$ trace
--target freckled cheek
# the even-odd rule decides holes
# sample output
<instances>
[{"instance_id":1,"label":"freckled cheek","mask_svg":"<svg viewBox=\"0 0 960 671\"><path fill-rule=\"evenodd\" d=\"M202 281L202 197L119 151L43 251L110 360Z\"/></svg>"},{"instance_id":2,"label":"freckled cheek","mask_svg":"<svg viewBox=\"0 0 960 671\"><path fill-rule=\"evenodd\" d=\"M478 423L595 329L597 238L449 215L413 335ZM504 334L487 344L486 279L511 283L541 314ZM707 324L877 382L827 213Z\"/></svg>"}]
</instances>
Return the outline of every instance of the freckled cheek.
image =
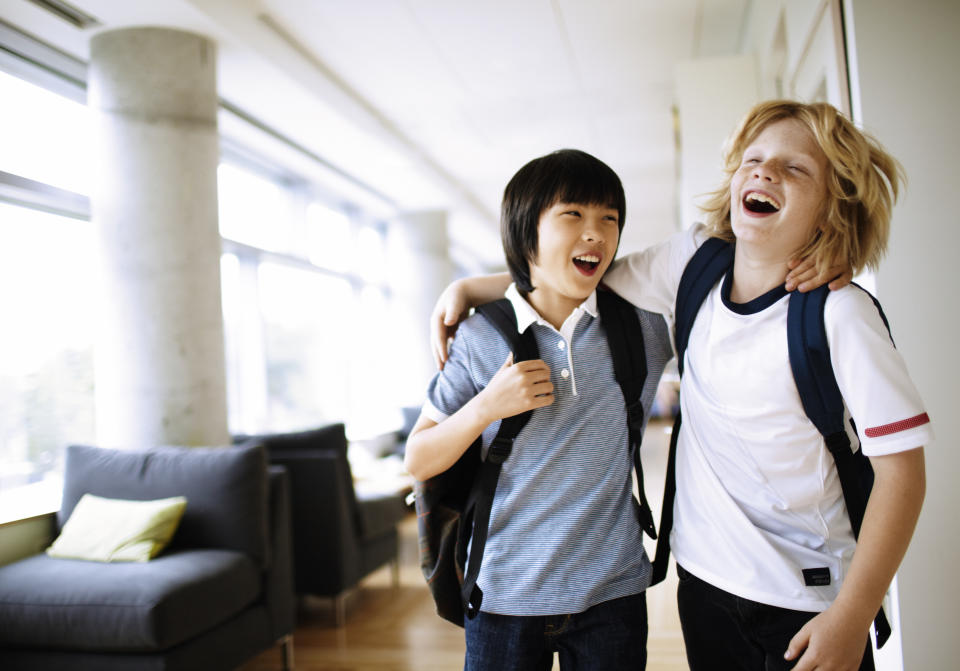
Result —
<instances>
[{"instance_id":1,"label":"freckled cheek","mask_svg":"<svg viewBox=\"0 0 960 671\"><path fill-rule=\"evenodd\" d=\"M738 193L746 180L745 169L741 168L732 176L729 189L730 191L731 200L735 200Z\"/></svg>"}]
</instances>

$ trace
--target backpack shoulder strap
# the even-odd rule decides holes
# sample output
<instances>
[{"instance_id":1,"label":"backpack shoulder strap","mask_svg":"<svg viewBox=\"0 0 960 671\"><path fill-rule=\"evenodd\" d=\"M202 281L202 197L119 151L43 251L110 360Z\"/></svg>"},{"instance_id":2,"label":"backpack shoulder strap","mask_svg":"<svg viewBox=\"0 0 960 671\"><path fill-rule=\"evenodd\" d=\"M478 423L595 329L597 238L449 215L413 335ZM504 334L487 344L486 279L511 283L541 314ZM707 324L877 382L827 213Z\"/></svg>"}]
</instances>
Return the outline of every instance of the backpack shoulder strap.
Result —
<instances>
[{"instance_id":1,"label":"backpack shoulder strap","mask_svg":"<svg viewBox=\"0 0 960 671\"><path fill-rule=\"evenodd\" d=\"M641 398L648 373L642 328L635 307L617 294L609 291L596 291L598 309L611 353L615 377L620 387L626 406L630 446L638 482L638 497L640 505L640 522L643 529L653 540L657 538L652 512L645 496L642 463L639 450L642 442L644 422L644 411Z\"/></svg>"},{"instance_id":2,"label":"backpack shoulder strap","mask_svg":"<svg viewBox=\"0 0 960 671\"><path fill-rule=\"evenodd\" d=\"M539 357L537 345L531 329L527 329L522 335L518 331L515 311L509 299L503 298L478 306L475 310L483 316L494 326L509 345L514 354L515 361L534 359Z\"/></svg>"},{"instance_id":3,"label":"backpack shoulder strap","mask_svg":"<svg viewBox=\"0 0 960 671\"><path fill-rule=\"evenodd\" d=\"M854 453L845 428L843 398L834 374L826 332L824 310L829 292L827 285L806 293L792 292L788 306L787 329L788 347L791 369L805 413L824 438L837 465L855 537L859 532L868 493L852 463L854 454L865 460L860 452ZM889 325L877 299L856 284L855 286L869 295L889 332Z\"/></svg>"},{"instance_id":4,"label":"backpack shoulder strap","mask_svg":"<svg viewBox=\"0 0 960 671\"><path fill-rule=\"evenodd\" d=\"M830 289L825 285L808 293L792 292L789 299L787 323L788 347L791 369L805 413L823 436L827 447L833 456L854 536L858 538L872 482L872 467L861 451L853 452L845 427L843 398L833 370L825 328L824 309ZM892 631L882 607L874 621L878 648L885 643ZM889 325L877 300L867 292L876 306L889 332Z\"/></svg>"},{"instance_id":5,"label":"backpack shoulder strap","mask_svg":"<svg viewBox=\"0 0 960 671\"><path fill-rule=\"evenodd\" d=\"M824 309L829 290L825 285L806 294L795 291L790 295L787 322L787 334L790 363L794 378L805 413L825 438L839 432L846 436L843 419L844 413L843 400L833 372L824 324Z\"/></svg>"},{"instance_id":6,"label":"backpack shoulder strap","mask_svg":"<svg viewBox=\"0 0 960 671\"><path fill-rule=\"evenodd\" d=\"M678 288L675 310L675 350L679 374L683 374L685 353L692 328L700 307L713 288L733 263L734 245L718 238L708 238L696 251L684 269ZM673 522L673 506L676 489L675 470L677 441L682 421L681 412L677 412L669 446L658 542L653 563L651 586L665 580L669 562L670 550L669 537Z\"/></svg>"},{"instance_id":7,"label":"backpack shoulder strap","mask_svg":"<svg viewBox=\"0 0 960 671\"><path fill-rule=\"evenodd\" d=\"M490 513L502 465L511 454L514 440L526 424L533 411L529 411L510 417L504 418L482 464L467 501L460 527L460 537L457 544L458 564L465 567L461 589L461 598L467 617L474 618L482 605L483 593L476 583L479 575L488 532ZM523 334L518 333L515 310L506 298L479 306L475 309L492 324L509 345L516 361L536 359L539 355L533 328L526 329ZM470 546L469 559L467 555L468 542Z\"/></svg>"},{"instance_id":8,"label":"backpack shoulder strap","mask_svg":"<svg viewBox=\"0 0 960 671\"><path fill-rule=\"evenodd\" d=\"M697 250L683 271L678 289L675 312L675 347L680 375L683 371L684 355L691 330L697 314L703 302L712 289L733 263L734 245L718 238L708 238Z\"/></svg>"},{"instance_id":9,"label":"backpack shoulder strap","mask_svg":"<svg viewBox=\"0 0 960 671\"><path fill-rule=\"evenodd\" d=\"M514 362L539 358L539 353L533 329L528 327L523 334L518 333L515 309L508 299L504 298L476 307L477 312L484 316L493 325L508 344L514 355ZM489 450L487 459L499 459L501 464L509 456L513 441L529 419L532 411L527 412L503 419L499 430Z\"/></svg>"}]
</instances>

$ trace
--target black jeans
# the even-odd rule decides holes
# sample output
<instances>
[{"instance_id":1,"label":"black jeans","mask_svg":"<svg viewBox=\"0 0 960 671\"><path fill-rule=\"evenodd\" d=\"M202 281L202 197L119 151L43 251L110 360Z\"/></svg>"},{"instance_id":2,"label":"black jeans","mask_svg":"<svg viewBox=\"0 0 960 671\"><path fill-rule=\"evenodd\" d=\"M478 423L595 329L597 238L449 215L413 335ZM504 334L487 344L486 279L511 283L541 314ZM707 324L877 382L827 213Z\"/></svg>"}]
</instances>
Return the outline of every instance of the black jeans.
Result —
<instances>
[{"instance_id":1,"label":"black jeans","mask_svg":"<svg viewBox=\"0 0 960 671\"><path fill-rule=\"evenodd\" d=\"M555 651L559 656L560 668L565 671L643 671L646 663L647 617L645 593L641 593L601 603L581 613L549 616L506 616L481 612L465 622L466 646L465 671L550 671Z\"/></svg>"},{"instance_id":2,"label":"black jeans","mask_svg":"<svg viewBox=\"0 0 960 671\"><path fill-rule=\"evenodd\" d=\"M783 657L790 641L803 625L819 613L785 609L741 598L704 582L678 565L678 607L690 671L740 670L745 671L786 671L794 667L797 660L786 661ZM874 671L870 641L867 635L866 650L860 671Z\"/></svg>"}]
</instances>

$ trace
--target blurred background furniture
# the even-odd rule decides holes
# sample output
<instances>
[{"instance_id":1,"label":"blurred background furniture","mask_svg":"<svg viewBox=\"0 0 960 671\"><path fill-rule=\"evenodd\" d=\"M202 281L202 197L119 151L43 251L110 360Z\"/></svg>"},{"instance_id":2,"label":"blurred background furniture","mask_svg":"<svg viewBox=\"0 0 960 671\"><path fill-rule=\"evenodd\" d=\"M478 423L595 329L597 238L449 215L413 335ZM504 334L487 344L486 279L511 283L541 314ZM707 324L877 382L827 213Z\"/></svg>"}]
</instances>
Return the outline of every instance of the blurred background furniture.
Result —
<instances>
[{"instance_id":1,"label":"blurred background furniture","mask_svg":"<svg viewBox=\"0 0 960 671\"><path fill-rule=\"evenodd\" d=\"M385 486L355 485L344 424L335 422L315 429L288 433L234 436L237 445L265 445L270 463L285 466L291 480L295 591L299 595L312 595L333 598L336 626L342 625L345 618L345 599L347 592L373 571L387 564L392 564L394 584L398 584L398 523L411 511L404 500L409 491L404 479L387 478Z\"/></svg>"},{"instance_id":2,"label":"blurred background furniture","mask_svg":"<svg viewBox=\"0 0 960 671\"><path fill-rule=\"evenodd\" d=\"M283 669L292 668L292 636L295 615L290 545L288 476L281 467L268 468L264 448L257 446L210 448L165 448L134 452L72 445L67 451L62 505L56 522L58 532L85 493L113 499L150 500L175 496L186 496L187 508L169 547L151 561L115 563L56 558L38 554L0 568L0 668L5 671L152 670L230 670L280 641Z\"/></svg>"}]
</instances>

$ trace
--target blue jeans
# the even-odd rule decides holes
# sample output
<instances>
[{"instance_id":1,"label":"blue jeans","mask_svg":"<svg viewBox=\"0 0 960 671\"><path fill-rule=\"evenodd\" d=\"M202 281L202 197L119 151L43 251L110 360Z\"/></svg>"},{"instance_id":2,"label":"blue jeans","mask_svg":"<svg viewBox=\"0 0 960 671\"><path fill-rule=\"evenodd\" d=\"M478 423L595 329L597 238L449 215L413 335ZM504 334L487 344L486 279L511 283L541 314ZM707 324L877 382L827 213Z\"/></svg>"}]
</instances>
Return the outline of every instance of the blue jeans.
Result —
<instances>
[{"instance_id":1,"label":"blue jeans","mask_svg":"<svg viewBox=\"0 0 960 671\"><path fill-rule=\"evenodd\" d=\"M507 616L481 612L474 618L465 620L466 650L465 671L550 671L555 651L559 656L560 668L565 671L642 671L646 665L647 617L645 593L641 593L601 603L581 613L549 616Z\"/></svg>"},{"instance_id":2,"label":"blue jeans","mask_svg":"<svg viewBox=\"0 0 960 671\"><path fill-rule=\"evenodd\" d=\"M798 660L786 661L783 657L790 641L803 625L819 613L785 609L749 600L724 591L698 578L678 565L678 607L690 671L714 671L718 669L733 671L786 671L793 668ZM869 636L865 631L865 655L859 671L874 671Z\"/></svg>"}]
</instances>

